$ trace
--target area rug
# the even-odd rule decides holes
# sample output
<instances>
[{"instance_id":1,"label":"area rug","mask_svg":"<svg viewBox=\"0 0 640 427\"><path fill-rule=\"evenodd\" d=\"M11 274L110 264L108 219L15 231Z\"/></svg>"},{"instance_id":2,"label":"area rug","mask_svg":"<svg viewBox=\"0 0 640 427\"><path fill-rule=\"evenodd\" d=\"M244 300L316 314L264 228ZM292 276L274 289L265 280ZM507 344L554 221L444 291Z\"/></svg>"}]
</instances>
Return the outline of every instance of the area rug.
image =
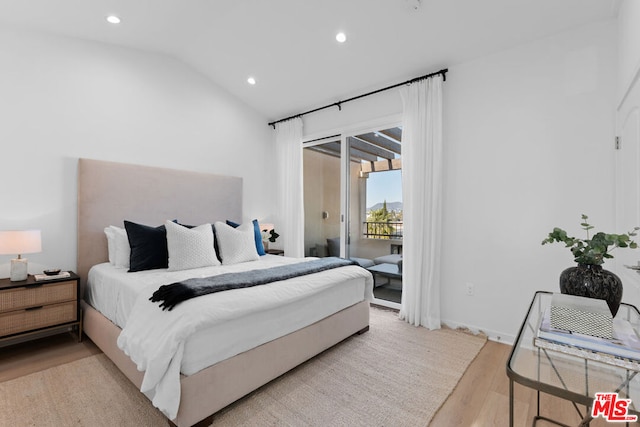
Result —
<instances>
[{"instance_id":1,"label":"area rug","mask_svg":"<svg viewBox=\"0 0 640 427\"><path fill-rule=\"evenodd\" d=\"M432 331L412 326L399 320L395 312L371 308L370 332L349 339L266 385L216 414L212 426L426 426L455 387L462 375L486 342L486 338L448 329ZM0 425L26 426L166 426L166 420L102 353L12 380L0 384Z\"/></svg>"}]
</instances>

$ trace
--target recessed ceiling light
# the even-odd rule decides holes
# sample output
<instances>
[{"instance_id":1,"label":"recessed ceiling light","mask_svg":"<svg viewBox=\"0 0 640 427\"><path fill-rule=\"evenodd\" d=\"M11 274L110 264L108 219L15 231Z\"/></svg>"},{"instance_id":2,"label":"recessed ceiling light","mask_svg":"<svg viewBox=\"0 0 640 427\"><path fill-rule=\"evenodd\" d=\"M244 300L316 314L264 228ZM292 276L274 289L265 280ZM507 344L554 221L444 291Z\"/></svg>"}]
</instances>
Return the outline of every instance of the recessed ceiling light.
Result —
<instances>
[{"instance_id":1,"label":"recessed ceiling light","mask_svg":"<svg viewBox=\"0 0 640 427\"><path fill-rule=\"evenodd\" d=\"M121 21L122 20L118 17L114 15L110 15L105 19L110 23L115 24L119 24Z\"/></svg>"},{"instance_id":2,"label":"recessed ceiling light","mask_svg":"<svg viewBox=\"0 0 640 427\"><path fill-rule=\"evenodd\" d=\"M249 77L247 80L247 82L251 85L255 85L256 83L256 81L254 77Z\"/></svg>"},{"instance_id":3,"label":"recessed ceiling light","mask_svg":"<svg viewBox=\"0 0 640 427\"><path fill-rule=\"evenodd\" d=\"M336 35L336 39L339 43L343 43L345 42L347 38L345 33L341 32L340 32Z\"/></svg>"}]
</instances>

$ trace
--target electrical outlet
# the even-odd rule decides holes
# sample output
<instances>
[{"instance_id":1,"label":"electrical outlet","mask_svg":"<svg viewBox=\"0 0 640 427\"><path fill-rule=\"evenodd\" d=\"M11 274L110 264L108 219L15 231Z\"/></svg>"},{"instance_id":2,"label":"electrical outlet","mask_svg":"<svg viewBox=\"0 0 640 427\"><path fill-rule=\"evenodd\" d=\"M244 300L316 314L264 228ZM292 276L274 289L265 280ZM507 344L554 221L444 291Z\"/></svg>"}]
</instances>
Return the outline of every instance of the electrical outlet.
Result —
<instances>
[{"instance_id":1,"label":"electrical outlet","mask_svg":"<svg viewBox=\"0 0 640 427\"><path fill-rule=\"evenodd\" d=\"M474 296L475 294L475 285L472 283L466 283L466 295L469 296Z\"/></svg>"}]
</instances>

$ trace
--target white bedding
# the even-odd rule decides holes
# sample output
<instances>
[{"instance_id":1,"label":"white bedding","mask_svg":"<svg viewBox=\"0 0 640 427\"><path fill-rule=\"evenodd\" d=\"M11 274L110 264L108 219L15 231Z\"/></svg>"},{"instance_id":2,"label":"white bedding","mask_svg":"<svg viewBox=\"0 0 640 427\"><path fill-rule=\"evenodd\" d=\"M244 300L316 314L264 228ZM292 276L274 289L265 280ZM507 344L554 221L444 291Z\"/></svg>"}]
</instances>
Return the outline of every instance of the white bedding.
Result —
<instances>
[{"instance_id":1,"label":"white bedding","mask_svg":"<svg viewBox=\"0 0 640 427\"><path fill-rule=\"evenodd\" d=\"M89 273L86 297L90 304L124 330L117 343L145 373L142 389L171 420L176 417L179 401L179 373L190 375L206 367L306 326L358 302L372 299L373 284L370 273L358 267L350 266L270 284L208 295L183 302L169 312L160 310L157 303L152 303L147 299L159 286L193 277L205 277L228 272L270 267L304 260L268 255L257 261L227 266L217 266L184 271L153 270L134 273L128 273L107 263L94 266Z\"/></svg>"}]
</instances>

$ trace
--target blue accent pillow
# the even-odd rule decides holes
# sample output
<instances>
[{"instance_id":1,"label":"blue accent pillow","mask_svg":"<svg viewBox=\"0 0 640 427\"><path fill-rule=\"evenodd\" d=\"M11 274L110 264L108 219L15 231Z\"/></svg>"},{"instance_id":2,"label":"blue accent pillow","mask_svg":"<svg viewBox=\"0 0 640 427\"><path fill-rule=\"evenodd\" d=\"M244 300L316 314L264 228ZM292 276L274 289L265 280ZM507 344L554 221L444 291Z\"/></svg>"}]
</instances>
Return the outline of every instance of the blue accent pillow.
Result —
<instances>
[{"instance_id":1,"label":"blue accent pillow","mask_svg":"<svg viewBox=\"0 0 640 427\"><path fill-rule=\"evenodd\" d=\"M262 256L266 254L262 241L262 236L257 218L252 221L254 228L254 235L256 248L258 255ZM237 228L240 224L234 222L226 219L226 224L232 227Z\"/></svg>"},{"instance_id":2,"label":"blue accent pillow","mask_svg":"<svg viewBox=\"0 0 640 427\"><path fill-rule=\"evenodd\" d=\"M168 268L168 253L166 235L166 229L164 225L157 227L151 227L146 225L138 224L125 220L124 225L128 238L131 251L129 272L134 272L155 269Z\"/></svg>"}]
</instances>

